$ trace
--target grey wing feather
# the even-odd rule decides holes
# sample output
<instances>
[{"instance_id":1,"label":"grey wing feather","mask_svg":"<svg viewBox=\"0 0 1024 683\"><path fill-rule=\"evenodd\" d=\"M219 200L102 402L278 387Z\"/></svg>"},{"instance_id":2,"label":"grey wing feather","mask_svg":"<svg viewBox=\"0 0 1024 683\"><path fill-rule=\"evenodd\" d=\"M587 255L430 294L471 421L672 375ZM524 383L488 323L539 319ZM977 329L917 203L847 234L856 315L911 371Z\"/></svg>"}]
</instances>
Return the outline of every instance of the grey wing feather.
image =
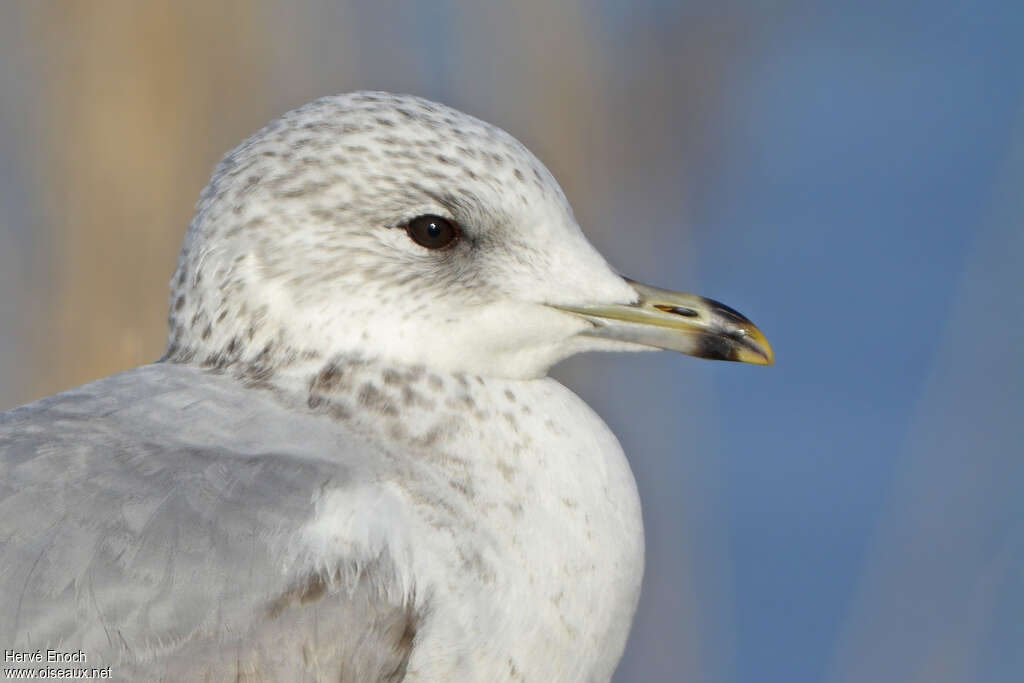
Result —
<instances>
[{"instance_id":1,"label":"grey wing feather","mask_svg":"<svg viewBox=\"0 0 1024 683\"><path fill-rule=\"evenodd\" d=\"M375 459L373 449L324 416L287 410L267 392L243 389L235 380L180 366L159 364L133 370L0 415L0 645L16 649L83 649L91 665L112 666L115 677L155 680L270 680L397 681L403 679L418 620L408 605L390 604L373 565L364 570L353 590L330 590L330 577L310 576L297 582L270 541L293 533L313 515L317 491L361 478Z\"/></svg>"}]
</instances>

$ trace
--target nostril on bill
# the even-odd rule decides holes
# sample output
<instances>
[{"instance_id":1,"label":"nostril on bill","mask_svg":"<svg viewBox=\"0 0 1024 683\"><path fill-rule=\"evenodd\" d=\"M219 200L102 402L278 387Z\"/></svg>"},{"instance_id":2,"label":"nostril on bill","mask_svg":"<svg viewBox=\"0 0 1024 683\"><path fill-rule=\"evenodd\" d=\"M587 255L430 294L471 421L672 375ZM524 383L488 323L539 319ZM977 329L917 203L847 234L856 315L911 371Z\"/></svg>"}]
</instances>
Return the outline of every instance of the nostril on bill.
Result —
<instances>
[{"instance_id":1,"label":"nostril on bill","mask_svg":"<svg viewBox=\"0 0 1024 683\"><path fill-rule=\"evenodd\" d=\"M695 310L691 308L667 305L660 305L656 304L654 307L664 312L691 318L695 317L699 317L699 313Z\"/></svg>"}]
</instances>

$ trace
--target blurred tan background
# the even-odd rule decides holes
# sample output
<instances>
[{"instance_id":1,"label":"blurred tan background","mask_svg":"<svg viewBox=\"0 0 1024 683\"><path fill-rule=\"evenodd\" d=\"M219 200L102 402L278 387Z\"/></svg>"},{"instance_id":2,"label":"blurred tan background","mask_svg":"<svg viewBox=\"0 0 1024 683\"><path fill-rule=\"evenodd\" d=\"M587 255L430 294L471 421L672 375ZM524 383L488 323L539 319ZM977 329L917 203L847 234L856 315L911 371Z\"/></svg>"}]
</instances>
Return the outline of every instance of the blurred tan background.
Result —
<instances>
[{"instance_id":1,"label":"blurred tan background","mask_svg":"<svg viewBox=\"0 0 1024 683\"><path fill-rule=\"evenodd\" d=\"M617 681L1007 681L1024 673L1024 460L1021 456L1024 320L1021 316L1024 158L1024 6L992 1L779 3L651 0L542 2L257 0L242 1L10 0L0 2L0 410L159 358L164 347L168 284L197 197L219 157L269 120L321 95L366 88L408 92L436 99L508 129L552 168L590 238L615 267L638 280L719 298L754 318L773 342L779 364L769 370L699 362L665 354L577 358L555 372L604 416L631 457L645 509L649 561L640 611Z\"/></svg>"},{"instance_id":2,"label":"blurred tan background","mask_svg":"<svg viewBox=\"0 0 1024 683\"><path fill-rule=\"evenodd\" d=\"M33 300L31 325L19 329L22 346L48 360L26 376L15 370L15 402L36 398L155 359L164 347L167 282L199 191L220 156L272 118L320 95L362 88L391 89L439 97L515 130L556 170L583 215L598 215L615 173L652 173L662 131L697 138L690 128L714 106L715 71L727 67L730 56L719 39L741 30L726 16L685 27L686 51L655 62L665 73L645 73L642 80L622 84L604 77L603 52L587 35L594 30L584 3L499 3L487 9L466 1L445 17L425 6L408 16L389 4L299 3L237 0L224 2L13 2L5 6L4 43L23 68L22 98L5 89L5 105L21 135L9 143L25 166L38 193L29 206L37 262L28 269ZM516 64L498 80L460 63L445 42L516 55ZM650 108L628 141L616 141L616 122L623 99L632 108ZM692 91L686 115L666 122L667 78L672 88ZM367 26L378 29L379 42L367 36Z\"/></svg>"}]
</instances>

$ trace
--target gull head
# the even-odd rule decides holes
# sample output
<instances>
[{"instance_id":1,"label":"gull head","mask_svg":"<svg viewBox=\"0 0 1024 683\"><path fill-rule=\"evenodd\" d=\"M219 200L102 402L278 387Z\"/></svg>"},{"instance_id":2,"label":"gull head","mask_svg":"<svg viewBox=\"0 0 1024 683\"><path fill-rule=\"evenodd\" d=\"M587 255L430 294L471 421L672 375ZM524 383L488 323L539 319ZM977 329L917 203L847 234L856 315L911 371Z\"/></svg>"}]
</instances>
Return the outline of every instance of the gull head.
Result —
<instances>
[{"instance_id":1,"label":"gull head","mask_svg":"<svg viewBox=\"0 0 1024 683\"><path fill-rule=\"evenodd\" d=\"M561 189L546 168L519 142L500 129L448 107L416 97L378 92L360 92L320 99L278 118L226 155L203 192L172 282L167 360L267 374L288 363L346 356L488 376L530 378L544 375L553 364L579 351L669 349L707 358L771 364L773 352L761 332L741 314L711 300L645 286L617 274L585 238Z\"/></svg>"}]
</instances>

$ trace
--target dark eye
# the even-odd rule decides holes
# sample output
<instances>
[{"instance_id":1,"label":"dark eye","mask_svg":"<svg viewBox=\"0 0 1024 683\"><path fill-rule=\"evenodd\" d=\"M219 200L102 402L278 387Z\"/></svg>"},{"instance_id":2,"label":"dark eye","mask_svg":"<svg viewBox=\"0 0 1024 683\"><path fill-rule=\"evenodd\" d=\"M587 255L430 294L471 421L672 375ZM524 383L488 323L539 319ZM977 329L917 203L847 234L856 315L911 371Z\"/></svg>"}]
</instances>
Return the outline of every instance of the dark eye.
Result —
<instances>
[{"instance_id":1,"label":"dark eye","mask_svg":"<svg viewBox=\"0 0 1024 683\"><path fill-rule=\"evenodd\" d=\"M436 215L423 215L410 220L406 229L411 239L420 245L429 249L442 249L453 245L461 235L457 226L447 219Z\"/></svg>"}]
</instances>

